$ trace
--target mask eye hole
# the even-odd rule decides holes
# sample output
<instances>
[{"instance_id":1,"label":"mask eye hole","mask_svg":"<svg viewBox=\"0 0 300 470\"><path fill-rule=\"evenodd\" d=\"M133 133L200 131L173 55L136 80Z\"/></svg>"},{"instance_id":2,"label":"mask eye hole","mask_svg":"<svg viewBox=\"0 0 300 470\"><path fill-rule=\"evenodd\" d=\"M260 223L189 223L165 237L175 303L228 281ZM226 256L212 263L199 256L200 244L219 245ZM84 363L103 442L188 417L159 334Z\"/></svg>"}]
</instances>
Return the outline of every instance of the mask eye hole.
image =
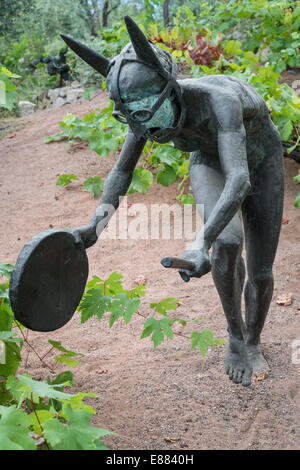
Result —
<instances>
[{"instance_id":1,"label":"mask eye hole","mask_svg":"<svg viewBox=\"0 0 300 470\"><path fill-rule=\"evenodd\" d=\"M150 134L154 134L162 129L158 127L153 127L148 129L150 133Z\"/></svg>"},{"instance_id":2,"label":"mask eye hole","mask_svg":"<svg viewBox=\"0 0 300 470\"><path fill-rule=\"evenodd\" d=\"M113 112L112 115L115 119L122 123L123 123L127 124L127 120L126 117L121 114L117 112Z\"/></svg>"},{"instance_id":3,"label":"mask eye hole","mask_svg":"<svg viewBox=\"0 0 300 470\"><path fill-rule=\"evenodd\" d=\"M135 119L140 122L145 122L151 119L152 117L152 113L150 110L144 109L138 109L140 110L136 110L131 113L132 118Z\"/></svg>"}]
</instances>

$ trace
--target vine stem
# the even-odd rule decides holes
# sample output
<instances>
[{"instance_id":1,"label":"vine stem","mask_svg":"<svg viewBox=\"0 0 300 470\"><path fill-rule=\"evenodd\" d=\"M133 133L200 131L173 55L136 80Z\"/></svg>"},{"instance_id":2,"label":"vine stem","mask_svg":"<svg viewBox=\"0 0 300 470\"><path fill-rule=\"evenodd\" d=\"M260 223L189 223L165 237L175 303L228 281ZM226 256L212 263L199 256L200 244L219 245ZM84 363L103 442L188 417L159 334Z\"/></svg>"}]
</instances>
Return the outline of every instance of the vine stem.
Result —
<instances>
[{"instance_id":1,"label":"vine stem","mask_svg":"<svg viewBox=\"0 0 300 470\"><path fill-rule=\"evenodd\" d=\"M44 432L44 430L41 424L37 413L34 405L33 398L33 392L31 392L30 398L31 396L31 401L32 407L38 423L42 432L42 436ZM49 446L45 438L45 443L48 449L49 450L50 450Z\"/></svg>"},{"instance_id":2,"label":"vine stem","mask_svg":"<svg viewBox=\"0 0 300 470\"><path fill-rule=\"evenodd\" d=\"M54 346L52 346L42 357L43 360L54 348Z\"/></svg>"},{"instance_id":3,"label":"vine stem","mask_svg":"<svg viewBox=\"0 0 300 470\"><path fill-rule=\"evenodd\" d=\"M152 142L152 144L148 153L144 158L145 163L147 163L149 158L152 153L152 152L155 142Z\"/></svg>"},{"instance_id":4,"label":"vine stem","mask_svg":"<svg viewBox=\"0 0 300 470\"><path fill-rule=\"evenodd\" d=\"M44 366L47 368L52 372L53 372L53 370L47 363L43 361L43 359L35 349L29 342L23 333L22 330L18 324L17 322L16 324L20 331L25 343L27 344L36 355Z\"/></svg>"},{"instance_id":5,"label":"vine stem","mask_svg":"<svg viewBox=\"0 0 300 470\"><path fill-rule=\"evenodd\" d=\"M27 349L27 354L25 362L25 368L26 370L27 366L29 356L31 349L28 344L28 339L29 331L28 329L26 333Z\"/></svg>"}]
</instances>

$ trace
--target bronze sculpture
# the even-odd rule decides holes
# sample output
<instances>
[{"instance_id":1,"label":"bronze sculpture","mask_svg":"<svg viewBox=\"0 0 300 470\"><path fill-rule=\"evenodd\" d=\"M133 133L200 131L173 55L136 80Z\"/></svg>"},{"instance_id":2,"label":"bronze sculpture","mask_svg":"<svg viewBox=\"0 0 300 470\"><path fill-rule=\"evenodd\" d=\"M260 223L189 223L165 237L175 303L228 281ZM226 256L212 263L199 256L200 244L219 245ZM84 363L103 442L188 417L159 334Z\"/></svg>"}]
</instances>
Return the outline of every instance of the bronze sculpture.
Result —
<instances>
[{"instance_id":1,"label":"bronze sculpture","mask_svg":"<svg viewBox=\"0 0 300 470\"><path fill-rule=\"evenodd\" d=\"M117 163L108 177L98 209L88 225L74 229L72 233L78 244L87 248L93 245L108 221L106 207L111 204L117 210L121 196L125 195L131 182L133 172L147 139L163 143L171 140L176 148L190 153L189 173L193 194L197 204L204 204L204 226L194 245L184 252L182 259L165 258L161 263L167 267L180 267L179 273L185 282L192 277L200 277L211 271L228 322L229 342L225 360L225 369L230 379L245 386L250 385L252 373L269 370L260 348L260 336L273 294L273 281L272 268L276 252L281 225L284 189L282 148L280 136L270 118L268 109L264 101L252 87L233 77L218 75L195 79L176 80L177 67L174 59L168 52L149 42L134 21L127 16L125 21L131 42L112 61L68 36L62 35L66 43L84 60L106 78L108 92L115 105L113 113L115 118L129 125L129 131ZM246 245L248 278L245 289L245 322L241 313L241 299L245 277L245 266L241 254L243 246L243 226Z\"/></svg>"},{"instance_id":2,"label":"bronze sculpture","mask_svg":"<svg viewBox=\"0 0 300 470\"><path fill-rule=\"evenodd\" d=\"M66 61L66 54L68 50L68 46L60 51L58 56L49 56L45 58L41 56L37 59L29 63L29 66L35 71L38 63L42 63L47 64L47 71L50 76L54 76L59 73L60 77L60 87L64 81L74 81L74 80L70 73L70 68Z\"/></svg>"}]
</instances>

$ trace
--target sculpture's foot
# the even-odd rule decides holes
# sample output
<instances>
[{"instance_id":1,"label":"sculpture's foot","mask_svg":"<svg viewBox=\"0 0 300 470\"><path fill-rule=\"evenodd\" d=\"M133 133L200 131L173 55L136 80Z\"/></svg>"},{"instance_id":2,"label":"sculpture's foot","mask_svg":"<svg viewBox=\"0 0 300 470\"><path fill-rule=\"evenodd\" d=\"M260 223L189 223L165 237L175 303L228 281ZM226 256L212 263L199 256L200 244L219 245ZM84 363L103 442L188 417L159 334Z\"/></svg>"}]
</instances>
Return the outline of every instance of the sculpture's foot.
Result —
<instances>
[{"instance_id":1,"label":"sculpture's foot","mask_svg":"<svg viewBox=\"0 0 300 470\"><path fill-rule=\"evenodd\" d=\"M244 341L230 335L229 344L226 352L225 363L225 368L226 372L231 380L236 383L242 383L243 386L248 386L251 384L252 368L249 362L245 345Z\"/></svg>"},{"instance_id":2,"label":"sculpture's foot","mask_svg":"<svg viewBox=\"0 0 300 470\"><path fill-rule=\"evenodd\" d=\"M246 342L246 347L249 360L253 370L253 374L266 373L267 375L270 369L268 364L262 353L259 345L255 345L247 343Z\"/></svg>"}]
</instances>

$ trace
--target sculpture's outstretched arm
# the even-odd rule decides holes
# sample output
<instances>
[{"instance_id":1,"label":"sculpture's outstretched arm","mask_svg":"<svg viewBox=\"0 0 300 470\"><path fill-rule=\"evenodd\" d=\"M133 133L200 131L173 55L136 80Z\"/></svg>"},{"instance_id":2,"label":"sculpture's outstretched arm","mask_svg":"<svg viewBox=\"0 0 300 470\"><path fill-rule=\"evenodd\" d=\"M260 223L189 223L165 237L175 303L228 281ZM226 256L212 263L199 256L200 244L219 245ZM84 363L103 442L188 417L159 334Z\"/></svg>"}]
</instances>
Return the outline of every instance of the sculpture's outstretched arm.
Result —
<instances>
[{"instance_id":1,"label":"sculpture's outstretched arm","mask_svg":"<svg viewBox=\"0 0 300 470\"><path fill-rule=\"evenodd\" d=\"M211 268L208 251L215 240L237 212L251 187L248 169L246 148L245 141L245 128L242 126L234 130L219 130L218 135L219 158L225 179L225 183L223 191L218 201L207 220L202 229L197 236L195 241L189 245L182 259L194 262L194 269L188 270L182 265L180 273L183 280L187 282L190 277L200 277L209 272Z\"/></svg>"},{"instance_id":2,"label":"sculpture's outstretched arm","mask_svg":"<svg viewBox=\"0 0 300 470\"><path fill-rule=\"evenodd\" d=\"M246 133L243 125L235 130L219 130L218 135L218 143L220 163L225 177L225 185L222 193L218 201L205 224L203 227L203 233L204 246L207 251L212 244L237 212L249 191L251 186L248 168L246 148Z\"/></svg>"},{"instance_id":3,"label":"sculpture's outstretched arm","mask_svg":"<svg viewBox=\"0 0 300 470\"><path fill-rule=\"evenodd\" d=\"M119 207L120 198L126 194L131 182L134 169L145 145L147 139L142 139L137 141L133 134L129 133L126 138L117 163L112 170L107 178L102 196L98 207L89 224L74 230L74 235L79 236L84 244L85 248L92 246L96 241L115 211Z\"/></svg>"}]
</instances>

